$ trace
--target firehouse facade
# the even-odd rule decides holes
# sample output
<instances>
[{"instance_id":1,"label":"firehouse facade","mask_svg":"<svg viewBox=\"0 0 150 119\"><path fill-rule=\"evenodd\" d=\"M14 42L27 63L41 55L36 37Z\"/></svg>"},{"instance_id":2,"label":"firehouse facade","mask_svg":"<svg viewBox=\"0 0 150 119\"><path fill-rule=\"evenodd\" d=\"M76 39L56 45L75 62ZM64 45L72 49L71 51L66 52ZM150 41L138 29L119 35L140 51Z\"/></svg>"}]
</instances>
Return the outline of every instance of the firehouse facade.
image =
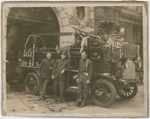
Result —
<instances>
[{"instance_id":1,"label":"firehouse facade","mask_svg":"<svg viewBox=\"0 0 150 119\"><path fill-rule=\"evenodd\" d=\"M123 36L124 40L124 42L131 43L139 44L140 46L140 55L142 52L142 11L141 7L136 7L131 6L131 7L124 6L122 7L69 7L62 7L40 8L10 8L10 10L8 14L7 29L7 34L11 34L15 36L19 36L19 39L23 39L27 37L29 34L35 33L39 33L68 32L73 32L74 30L71 26L75 26L81 29L83 29L89 32L94 32L94 34L98 34L100 28L101 29L105 29L107 35L108 34L112 34L115 32L121 32ZM72 36L61 36L59 37L53 37L54 43L54 44L51 45L56 48L55 43L59 41L59 46L62 47L74 42L74 37ZM11 39L8 43L8 47L10 43L10 41L14 42ZM11 29L13 29L13 33L12 34Z\"/></svg>"}]
</instances>

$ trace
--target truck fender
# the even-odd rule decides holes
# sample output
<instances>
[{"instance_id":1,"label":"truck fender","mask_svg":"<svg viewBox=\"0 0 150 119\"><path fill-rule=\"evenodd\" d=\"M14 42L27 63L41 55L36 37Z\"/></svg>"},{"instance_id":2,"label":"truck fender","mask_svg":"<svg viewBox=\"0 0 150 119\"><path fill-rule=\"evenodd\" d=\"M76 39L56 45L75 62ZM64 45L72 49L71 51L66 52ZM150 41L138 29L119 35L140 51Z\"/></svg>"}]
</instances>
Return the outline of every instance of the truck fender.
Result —
<instances>
[{"instance_id":1,"label":"truck fender","mask_svg":"<svg viewBox=\"0 0 150 119\"><path fill-rule=\"evenodd\" d=\"M33 73L33 72L37 74L39 77L40 75L40 74L38 70L36 69L27 69L24 71L23 71L22 75L23 73L22 78L25 78L29 73Z\"/></svg>"},{"instance_id":2,"label":"truck fender","mask_svg":"<svg viewBox=\"0 0 150 119\"><path fill-rule=\"evenodd\" d=\"M39 75L37 76L40 76L40 74L38 70L34 69L33 68L34 72L35 72Z\"/></svg>"},{"instance_id":3,"label":"truck fender","mask_svg":"<svg viewBox=\"0 0 150 119\"><path fill-rule=\"evenodd\" d=\"M97 80L101 79L105 79L111 82L115 85L116 79L114 75L108 74L94 74L92 78L92 84Z\"/></svg>"},{"instance_id":4,"label":"truck fender","mask_svg":"<svg viewBox=\"0 0 150 119\"><path fill-rule=\"evenodd\" d=\"M101 78L110 80L115 81L117 79L113 76L115 75L107 74L96 74L94 75L93 76L93 77L101 79Z\"/></svg>"}]
</instances>

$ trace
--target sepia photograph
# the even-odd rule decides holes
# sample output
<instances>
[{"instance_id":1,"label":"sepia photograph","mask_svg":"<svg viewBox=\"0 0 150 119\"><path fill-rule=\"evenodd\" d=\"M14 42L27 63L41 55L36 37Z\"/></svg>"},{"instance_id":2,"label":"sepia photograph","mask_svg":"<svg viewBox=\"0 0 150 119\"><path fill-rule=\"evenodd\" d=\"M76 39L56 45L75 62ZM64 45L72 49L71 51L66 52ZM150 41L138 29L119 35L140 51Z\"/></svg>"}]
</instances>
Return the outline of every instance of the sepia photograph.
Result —
<instances>
[{"instance_id":1,"label":"sepia photograph","mask_svg":"<svg viewBox=\"0 0 150 119\"><path fill-rule=\"evenodd\" d=\"M148 109L149 105L148 101L149 97L148 92L149 91L148 84L149 75L148 72L148 4L145 2L3 2L1 6L2 8L1 28L2 32L1 39L1 62L1 73L2 77L1 82L2 86L1 113L3 116L20 117L72 117L76 118L83 117L91 117L96 118L101 117L118 118L116 117L137 118L148 117Z\"/></svg>"}]
</instances>

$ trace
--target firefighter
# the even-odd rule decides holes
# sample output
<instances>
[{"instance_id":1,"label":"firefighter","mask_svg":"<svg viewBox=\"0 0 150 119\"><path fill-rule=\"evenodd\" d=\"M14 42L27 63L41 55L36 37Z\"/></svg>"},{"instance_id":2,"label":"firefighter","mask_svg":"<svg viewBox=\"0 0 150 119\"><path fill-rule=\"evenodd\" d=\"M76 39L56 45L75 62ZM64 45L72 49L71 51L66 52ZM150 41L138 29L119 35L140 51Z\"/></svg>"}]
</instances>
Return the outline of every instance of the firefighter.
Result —
<instances>
[{"instance_id":1,"label":"firefighter","mask_svg":"<svg viewBox=\"0 0 150 119\"><path fill-rule=\"evenodd\" d=\"M138 55L136 59L133 60L135 65L135 67L136 75L139 81L139 84L143 85L143 72L142 65L142 61L140 57L140 55Z\"/></svg>"},{"instance_id":2,"label":"firefighter","mask_svg":"<svg viewBox=\"0 0 150 119\"><path fill-rule=\"evenodd\" d=\"M81 55L81 59L79 65L79 71L77 76L77 80L76 80L78 84L78 89L77 100L75 104L77 106L81 105L79 106L84 107L87 103L89 90L90 86L88 85L90 85L90 81L92 76L93 70L93 64L87 57L87 56L86 52L82 52Z\"/></svg>"},{"instance_id":3,"label":"firefighter","mask_svg":"<svg viewBox=\"0 0 150 119\"><path fill-rule=\"evenodd\" d=\"M47 87L51 77L51 74L52 70L55 60L51 58L52 56L50 52L47 53L47 58L43 59L41 63L39 68L40 76L40 87L39 92L41 101L42 100L44 100L44 96L46 93Z\"/></svg>"},{"instance_id":4,"label":"firefighter","mask_svg":"<svg viewBox=\"0 0 150 119\"><path fill-rule=\"evenodd\" d=\"M56 60L56 61L53 68L52 75L52 79L54 79L54 101L56 104L59 100L61 103L65 103L64 98L63 100L64 85L65 80L66 76L66 71L68 71L70 67L70 64L68 59L67 58L67 54L64 50L63 53L61 55L61 59ZM60 94L59 98L60 97L58 101L58 94Z\"/></svg>"}]
</instances>

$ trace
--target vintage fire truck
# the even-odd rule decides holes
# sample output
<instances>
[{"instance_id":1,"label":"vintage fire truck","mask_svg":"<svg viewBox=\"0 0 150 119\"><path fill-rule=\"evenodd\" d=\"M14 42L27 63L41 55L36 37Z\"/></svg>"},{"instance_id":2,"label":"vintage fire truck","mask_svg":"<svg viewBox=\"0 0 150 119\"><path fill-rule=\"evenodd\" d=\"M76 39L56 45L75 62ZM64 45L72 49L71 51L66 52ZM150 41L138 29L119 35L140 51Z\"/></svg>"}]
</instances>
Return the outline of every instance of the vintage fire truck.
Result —
<instances>
[{"instance_id":1,"label":"vintage fire truck","mask_svg":"<svg viewBox=\"0 0 150 119\"><path fill-rule=\"evenodd\" d=\"M33 94L38 94L39 88L39 66L43 58L46 58L46 53L51 51L52 56L55 60L59 58L62 51L66 50L68 53L68 59L70 60L71 68L66 74L65 89L66 89L72 86L77 86L76 80L73 78L78 72L81 48L87 52L89 58L93 63L94 70L92 78L90 85L91 85L91 93L93 100L96 105L106 107L110 106L114 102L117 94L124 99L130 99L134 97L137 93L138 88L136 84L137 80L135 74L135 67L132 59L136 57L139 51L138 46L134 44L124 44L119 47L115 46L118 42L114 42L114 47L111 43L111 45L104 44L101 37L93 35L88 34L78 29L74 29L80 32L80 34L75 35L76 39L77 39L76 44L63 48L53 48L47 47L42 36L47 35L47 34L33 34L28 37L24 46L24 50L19 51L19 60L17 73L18 75L18 79L24 81L26 92ZM87 36L85 35L89 36L85 39L87 44L82 48L81 44L85 44L77 38L81 36L83 40ZM52 87L54 83L50 83L50 87ZM55 36L60 34L56 33Z\"/></svg>"}]
</instances>

